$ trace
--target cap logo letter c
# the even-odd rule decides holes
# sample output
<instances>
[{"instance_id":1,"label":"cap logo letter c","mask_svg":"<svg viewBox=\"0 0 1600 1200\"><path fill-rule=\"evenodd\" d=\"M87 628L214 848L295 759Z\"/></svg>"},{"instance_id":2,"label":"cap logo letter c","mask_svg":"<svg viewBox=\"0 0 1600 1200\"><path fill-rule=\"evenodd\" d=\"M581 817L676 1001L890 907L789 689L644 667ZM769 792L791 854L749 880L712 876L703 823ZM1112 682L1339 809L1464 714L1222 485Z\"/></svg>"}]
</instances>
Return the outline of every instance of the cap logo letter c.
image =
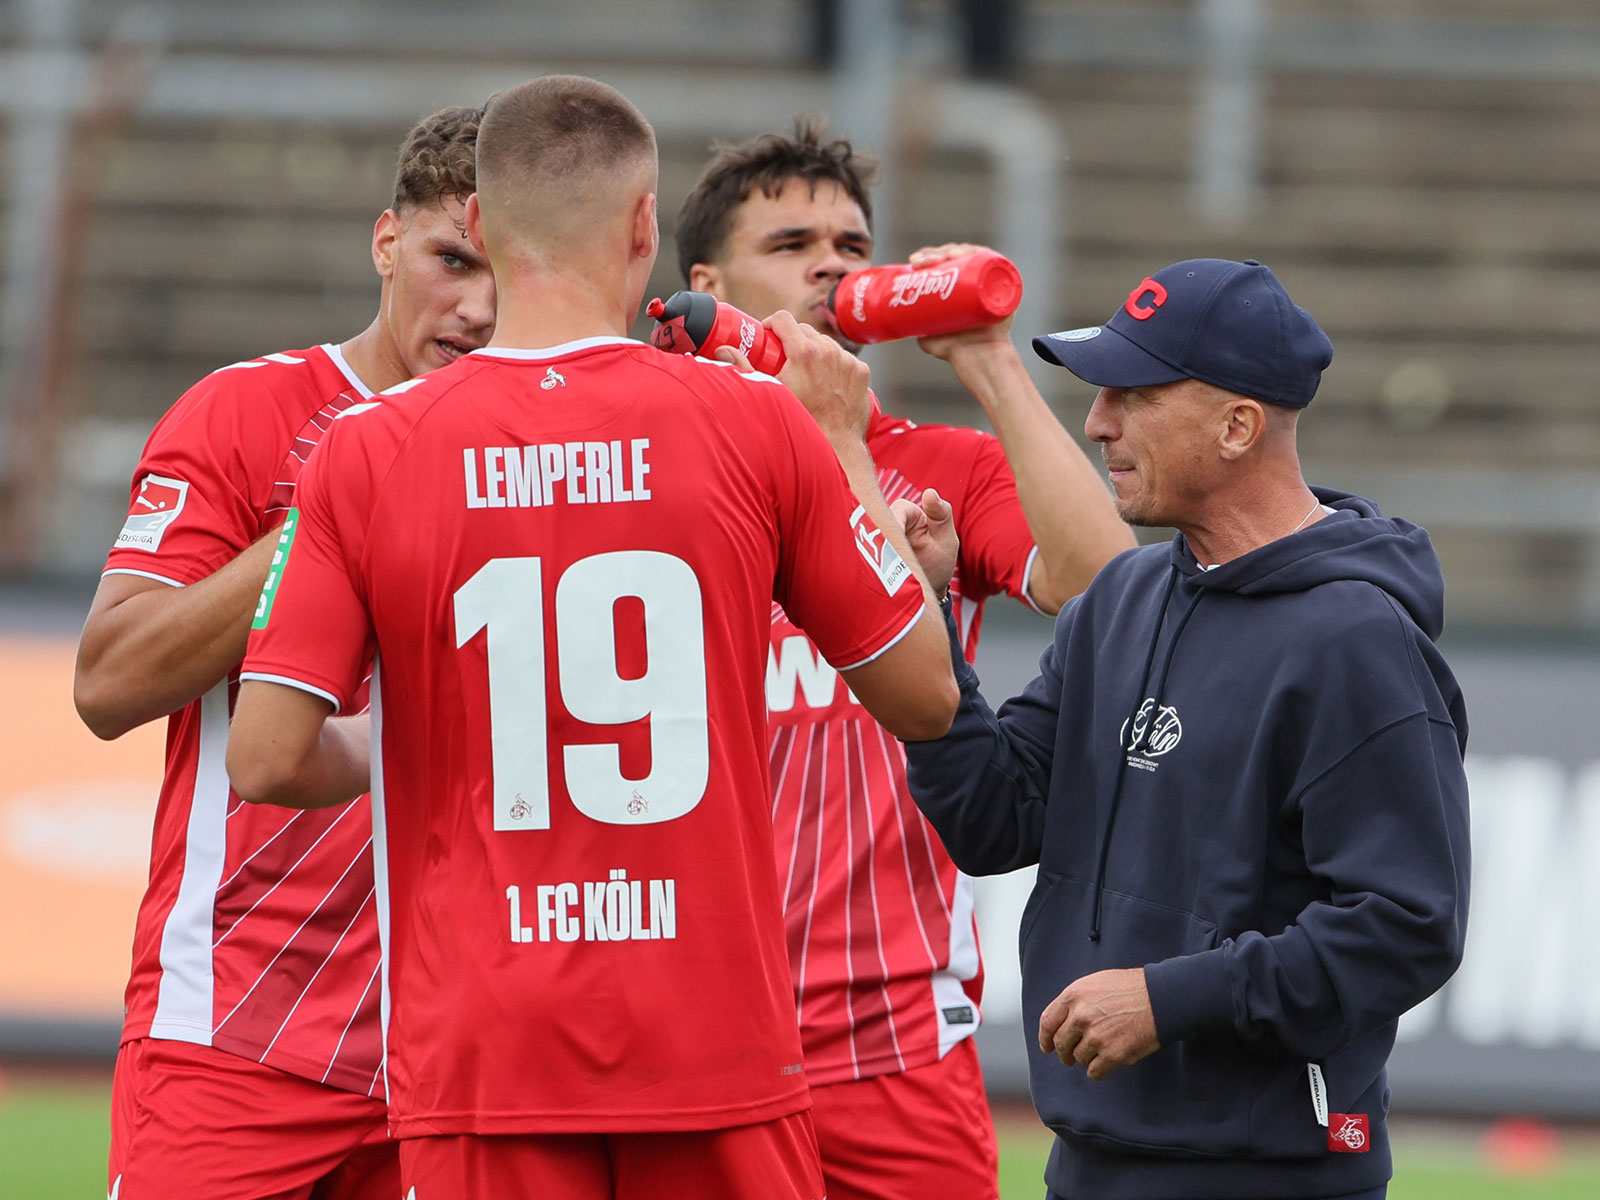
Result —
<instances>
[{"instance_id":1,"label":"cap logo letter c","mask_svg":"<svg viewBox=\"0 0 1600 1200\"><path fill-rule=\"evenodd\" d=\"M1124 309L1131 318L1142 321L1148 319L1168 300L1168 291L1162 284L1147 276L1129 295L1124 305ZM1138 303L1148 295L1151 300L1150 306L1143 306Z\"/></svg>"}]
</instances>

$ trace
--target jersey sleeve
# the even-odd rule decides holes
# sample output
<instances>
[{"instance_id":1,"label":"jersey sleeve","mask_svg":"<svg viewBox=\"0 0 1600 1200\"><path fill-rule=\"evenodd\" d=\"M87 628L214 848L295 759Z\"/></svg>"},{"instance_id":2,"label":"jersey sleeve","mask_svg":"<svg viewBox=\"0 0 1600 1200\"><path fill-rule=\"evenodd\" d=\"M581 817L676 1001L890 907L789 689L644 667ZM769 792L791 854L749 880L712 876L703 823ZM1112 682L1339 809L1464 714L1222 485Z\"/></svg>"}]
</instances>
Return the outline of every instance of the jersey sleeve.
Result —
<instances>
[{"instance_id":1,"label":"jersey sleeve","mask_svg":"<svg viewBox=\"0 0 1600 1200\"><path fill-rule=\"evenodd\" d=\"M247 548L261 532L261 513L277 469L287 452L289 436L272 405L258 402L261 382L250 373L226 369L215 372L192 387L159 422L146 443L131 483L128 515L108 557L105 573L131 573L185 586L207 577Z\"/></svg>"},{"instance_id":2,"label":"jersey sleeve","mask_svg":"<svg viewBox=\"0 0 1600 1200\"><path fill-rule=\"evenodd\" d=\"M290 509L280 534L278 548L259 600L241 678L288 684L324 697L340 712L354 712L362 706L356 702L375 648L359 570L361 542L368 515L362 501L365 467L357 446L340 443L341 420L311 455L298 484L298 505Z\"/></svg>"},{"instance_id":3,"label":"jersey sleeve","mask_svg":"<svg viewBox=\"0 0 1600 1200\"><path fill-rule=\"evenodd\" d=\"M1036 543L1023 512L1012 471L998 440L987 434L976 433L972 461L956 515L960 543L959 560L961 591L970 598L979 599L1002 592L1032 605L1027 592L1028 577L1036 551Z\"/></svg>"},{"instance_id":4,"label":"jersey sleeve","mask_svg":"<svg viewBox=\"0 0 1600 1200\"><path fill-rule=\"evenodd\" d=\"M777 436L787 453L775 458L779 536L779 564L774 597L835 668L847 669L872 660L900 639L923 613L923 592L916 576L855 498L825 436L797 400L785 391L773 405Z\"/></svg>"}]
</instances>

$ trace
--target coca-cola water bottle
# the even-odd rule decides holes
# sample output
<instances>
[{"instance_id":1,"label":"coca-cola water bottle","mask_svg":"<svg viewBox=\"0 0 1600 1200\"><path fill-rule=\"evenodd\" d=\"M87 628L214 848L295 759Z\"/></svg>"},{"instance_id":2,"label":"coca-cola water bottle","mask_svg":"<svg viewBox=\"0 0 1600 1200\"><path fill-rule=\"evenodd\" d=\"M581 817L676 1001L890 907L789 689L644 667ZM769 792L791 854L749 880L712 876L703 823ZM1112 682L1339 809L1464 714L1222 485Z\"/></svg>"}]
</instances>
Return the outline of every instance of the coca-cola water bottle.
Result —
<instances>
[{"instance_id":1,"label":"coca-cola water bottle","mask_svg":"<svg viewBox=\"0 0 1600 1200\"><path fill-rule=\"evenodd\" d=\"M1021 302L1023 288L1020 273L1011 261L995 251L982 250L921 269L899 264L867 268L844 275L828 300L840 333L853 342L869 344L902 338L936 336L994 323L1012 314Z\"/></svg>"},{"instance_id":2,"label":"coca-cola water bottle","mask_svg":"<svg viewBox=\"0 0 1600 1200\"><path fill-rule=\"evenodd\" d=\"M755 370L772 376L781 370L787 358L780 340L754 318L706 293L682 289L663 301L657 298L651 300L644 311L658 322L651 336L652 345L664 350L713 358L721 346L730 346L746 356Z\"/></svg>"}]
</instances>

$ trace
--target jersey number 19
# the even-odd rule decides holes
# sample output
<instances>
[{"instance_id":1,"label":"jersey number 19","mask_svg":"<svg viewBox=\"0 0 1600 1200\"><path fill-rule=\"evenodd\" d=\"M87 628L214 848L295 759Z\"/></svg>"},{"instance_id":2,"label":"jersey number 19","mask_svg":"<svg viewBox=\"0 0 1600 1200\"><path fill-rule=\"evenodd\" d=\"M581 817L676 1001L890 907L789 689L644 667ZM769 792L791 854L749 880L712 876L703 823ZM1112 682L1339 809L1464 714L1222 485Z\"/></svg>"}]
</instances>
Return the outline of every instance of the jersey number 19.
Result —
<instances>
[{"instance_id":1,"label":"jersey number 19","mask_svg":"<svg viewBox=\"0 0 1600 1200\"><path fill-rule=\"evenodd\" d=\"M616 551L577 560L561 575L555 590L555 637L561 699L573 719L593 725L626 725L649 716L650 769L641 780L623 776L618 743L567 745L562 754L565 783L574 805L589 818L610 824L637 825L669 821L688 814L703 797L709 777L709 739L701 588L691 566L675 556L655 551ZM544 830L550 827L543 562L538 556L491 559L453 594L457 648L485 632L488 668L495 830ZM646 668L638 678L623 678L617 665L616 601L629 596L643 601Z\"/></svg>"}]
</instances>

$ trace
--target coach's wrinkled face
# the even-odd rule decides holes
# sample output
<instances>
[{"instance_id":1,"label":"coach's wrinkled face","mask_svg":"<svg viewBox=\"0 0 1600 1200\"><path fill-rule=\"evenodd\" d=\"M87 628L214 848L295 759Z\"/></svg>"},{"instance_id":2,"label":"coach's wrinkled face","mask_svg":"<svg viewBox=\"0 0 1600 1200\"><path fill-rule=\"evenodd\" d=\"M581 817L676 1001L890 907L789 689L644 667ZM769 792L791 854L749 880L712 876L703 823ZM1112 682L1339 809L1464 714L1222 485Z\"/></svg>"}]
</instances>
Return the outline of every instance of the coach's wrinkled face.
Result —
<instances>
[{"instance_id":1,"label":"coach's wrinkled face","mask_svg":"<svg viewBox=\"0 0 1600 1200\"><path fill-rule=\"evenodd\" d=\"M1216 485L1223 460L1220 447L1227 433L1227 392L1193 379L1139 388L1101 388L1085 421L1085 435L1101 445L1119 516L1131 526L1183 526L1202 510L1203 502Z\"/></svg>"},{"instance_id":2,"label":"coach's wrinkled face","mask_svg":"<svg viewBox=\"0 0 1600 1200\"><path fill-rule=\"evenodd\" d=\"M495 286L487 259L465 238L464 201L443 196L436 201L410 207L401 215L389 209L379 218L373 238L373 261L385 282L380 315L410 377L450 364L462 355L487 344L495 324Z\"/></svg>"},{"instance_id":3,"label":"coach's wrinkled face","mask_svg":"<svg viewBox=\"0 0 1600 1200\"><path fill-rule=\"evenodd\" d=\"M705 291L761 320L782 309L854 350L858 348L841 337L829 321L825 300L842 275L870 264L872 237L860 206L836 183L789 179L773 197L756 190L735 211L726 244L715 263L694 265L690 273L690 288Z\"/></svg>"}]
</instances>

